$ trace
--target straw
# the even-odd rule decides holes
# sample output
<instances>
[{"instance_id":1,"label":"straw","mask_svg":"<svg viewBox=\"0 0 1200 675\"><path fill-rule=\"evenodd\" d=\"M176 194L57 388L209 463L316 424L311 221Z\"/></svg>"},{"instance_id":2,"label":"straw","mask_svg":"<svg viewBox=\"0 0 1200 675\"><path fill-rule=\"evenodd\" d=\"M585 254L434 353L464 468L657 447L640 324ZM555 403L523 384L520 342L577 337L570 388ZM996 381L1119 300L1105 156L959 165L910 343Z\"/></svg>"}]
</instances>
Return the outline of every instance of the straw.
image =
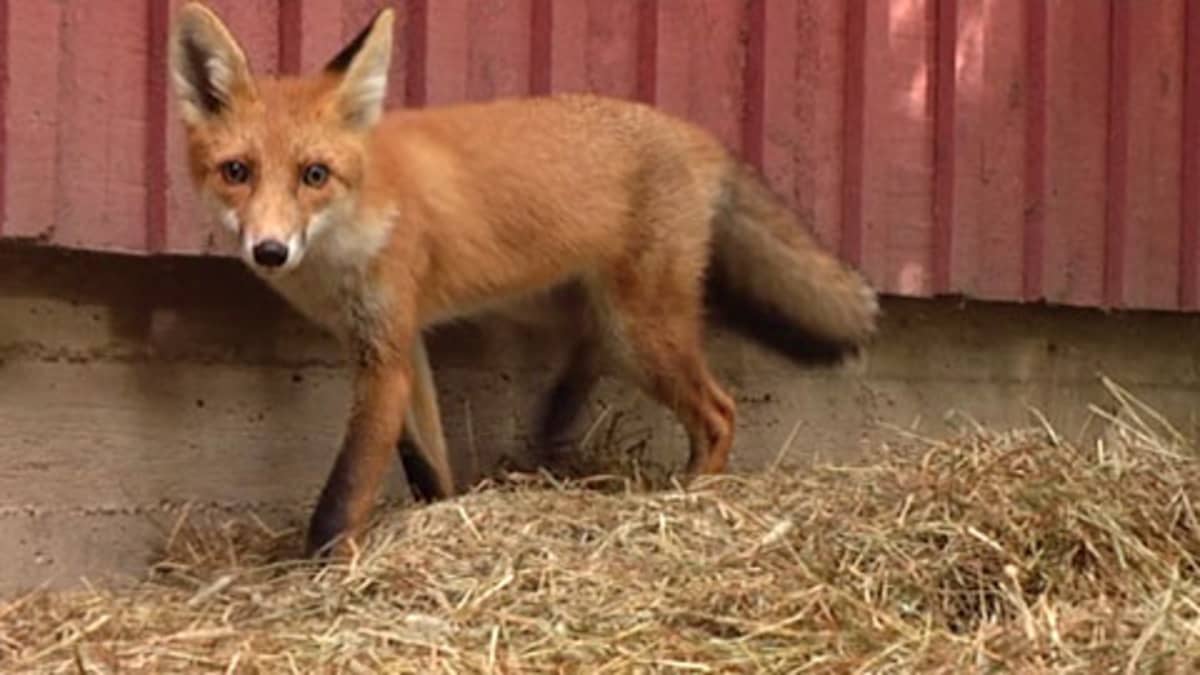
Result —
<instances>
[{"instance_id":1,"label":"straw","mask_svg":"<svg viewBox=\"0 0 1200 675\"><path fill-rule=\"evenodd\" d=\"M1128 392L1106 381L1114 403L1103 411L1109 431L1093 444L1077 447L1051 430L1042 417L1032 429L993 431L982 428L933 442L909 433L879 447L868 465L776 468L763 473L705 478L687 487L648 488L630 480L568 480L543 474L512 474L453 501L386 511L354 561L322 568L293 559L298 531L273 532L250 517L222 521L191 512L172 535L162 560L134 588L32 593L0 607L0 671L61 673L220 672L256 673L863 672L1195 672L1200 666L1200 529L1196 517L1200 464L1187 440Z\"/></svg>"}]
</instances>

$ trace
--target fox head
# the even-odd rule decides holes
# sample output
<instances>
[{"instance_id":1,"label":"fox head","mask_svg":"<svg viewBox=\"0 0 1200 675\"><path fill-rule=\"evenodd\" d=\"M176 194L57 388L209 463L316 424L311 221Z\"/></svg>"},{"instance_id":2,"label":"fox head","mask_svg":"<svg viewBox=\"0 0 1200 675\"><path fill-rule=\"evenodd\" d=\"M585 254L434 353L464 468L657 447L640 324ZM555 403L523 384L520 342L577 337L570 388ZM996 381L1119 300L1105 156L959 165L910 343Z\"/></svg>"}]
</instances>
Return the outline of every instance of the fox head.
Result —
<instances>
[{"instance_id":1,"label":"fox head","mask_svg":"<svg viewBox=\"0 0 1200 675\"><path fill-rule=\"evenodd\" d=\"M296 78L255 77L243 49L216 14L197 2L181 7L169 38L169 69L187 139L187 153L191 175L203 203L218 220L239 236L241 255L252 268L264 273L278 273L296 268L315 239L354 216L364 172L366 137L383 112L391 54L394 16L392 10L384 9L319 72Z\"/></svg>"}]
</instances>

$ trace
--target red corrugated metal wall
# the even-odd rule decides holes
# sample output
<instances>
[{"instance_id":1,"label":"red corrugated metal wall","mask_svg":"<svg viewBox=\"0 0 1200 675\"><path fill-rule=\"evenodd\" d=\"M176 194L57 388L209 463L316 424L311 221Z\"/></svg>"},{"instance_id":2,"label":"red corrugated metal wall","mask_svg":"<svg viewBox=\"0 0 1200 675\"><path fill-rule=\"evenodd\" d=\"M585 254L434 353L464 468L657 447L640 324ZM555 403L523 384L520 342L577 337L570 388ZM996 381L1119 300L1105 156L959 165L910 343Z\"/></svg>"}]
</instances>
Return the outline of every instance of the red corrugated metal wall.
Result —
<instances>
[{"instance_id":1,"label":"red corrugated metal wall","mask_svg":"<svg viewBox=\"0 0 1200 675\"><path fill-rule=\"evenodd\" d=\"M391 97L394 105L421 105L546 91L588 90L645 100L700 122L763 168L770 180L813 224L820 236L888 292L916 296L953 292L988 299L1043 299L1070 304L1193 310L1200 307L1200 237L1200 3L1169 0L392 0L400 15ZM90 249L189 253L222 252L216 230L198 219L180 158L180 136L163 72L164 39L176 1L0 0L3 70L0 200L2 235ZM380 7L375 0L214 0L261 70L290 72L318 67Z\"/></svg>"}]
</instances>

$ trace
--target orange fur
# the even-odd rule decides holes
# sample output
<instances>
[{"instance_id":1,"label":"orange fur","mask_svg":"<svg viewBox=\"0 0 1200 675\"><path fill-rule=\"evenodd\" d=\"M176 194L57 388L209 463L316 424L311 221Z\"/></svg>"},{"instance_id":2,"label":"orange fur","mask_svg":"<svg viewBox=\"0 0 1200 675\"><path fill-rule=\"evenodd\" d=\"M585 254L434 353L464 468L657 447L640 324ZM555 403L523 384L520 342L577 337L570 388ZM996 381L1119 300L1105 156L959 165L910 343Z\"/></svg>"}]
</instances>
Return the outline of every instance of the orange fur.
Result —
<instances>
[{"instance_id":1,"label":"orange fur","mask_svg":"<svg viewBox=\"0 0 1200 675\"><path fill-rule=\"evenodd\" d=\"M492 309L557 320L575 354L549 406L544 430L548 436L563 430L600 374L621 376L675 412L688 431L691 448L689 473L723 472L734 436L735 403L710 374L702 351L706 278L719 279L723 288L788 326L847 348L863 344L875 329L876 297L857 274L817 247L789 210L704 130L648 106L588 95L512 99L418 110L382 111L382 89L391 50L392 14L386 10L322 72L300 79L253 79L241 49L214 14L193 3L183 8L172 36L172 66L188 138L188 155L195 183L213 212L240 235L248 264L301 311L343 338L359 358L355 405L343 447L310 527L310 549L360 533L400 436L407 409L417 447L443 495L454 488L420 331L438 323ZM281 268L264 268L254 248L267 239L287 244L288 258ZM243 183L230 182L221 163L242 161L252 176ZM329 180L312 186L301 177L313 162L328 167Z\"/></svg>"}]
</instances>

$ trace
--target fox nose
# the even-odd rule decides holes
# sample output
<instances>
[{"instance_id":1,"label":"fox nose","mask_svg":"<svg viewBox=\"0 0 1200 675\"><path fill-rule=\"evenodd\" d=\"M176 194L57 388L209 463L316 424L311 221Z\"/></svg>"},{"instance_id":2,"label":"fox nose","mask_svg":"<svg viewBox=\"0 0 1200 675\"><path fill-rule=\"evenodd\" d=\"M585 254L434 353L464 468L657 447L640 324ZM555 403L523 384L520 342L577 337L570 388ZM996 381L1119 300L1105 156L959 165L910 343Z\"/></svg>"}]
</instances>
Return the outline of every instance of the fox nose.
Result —
<instances>
[{"instance_id":1,"label":"fox nose","mask_svg":"<svg viewBox=\"0 0 1200 675\"><path fill-rule=\"evenodd\" d=\"M252 251L254 261L259 265L264 267L273 268L280 267L287 261L289 253L287 246L278 240L268 239L255 244Z\"/></svg>"}]
</instances>

